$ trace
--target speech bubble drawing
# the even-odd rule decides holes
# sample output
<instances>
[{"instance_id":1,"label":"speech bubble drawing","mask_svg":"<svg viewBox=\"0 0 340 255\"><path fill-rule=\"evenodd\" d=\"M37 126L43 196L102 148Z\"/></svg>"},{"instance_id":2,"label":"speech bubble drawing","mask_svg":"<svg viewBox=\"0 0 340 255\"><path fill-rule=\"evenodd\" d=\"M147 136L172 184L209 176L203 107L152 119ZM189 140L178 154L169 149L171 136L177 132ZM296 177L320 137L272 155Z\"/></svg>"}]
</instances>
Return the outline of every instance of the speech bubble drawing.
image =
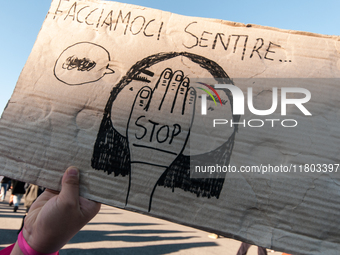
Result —
<instances>
[{"instance_id":1,"label":"speech bubble drawing","mask_svg":"<svg viewBox=\"0 0 340 255\"><path fill-rule=\"evenodd\" d=\"M109 63L111 60L109 52L103 47L99 45L89 42L80 42L70 46L63 51L60 55L55 64L54 69L54 74L57 79L62 82L68 85L82 85L88 83L95 82L101 79L105 75L114 73L114 70L109 68Z\"/></svg>"}]
</instances>

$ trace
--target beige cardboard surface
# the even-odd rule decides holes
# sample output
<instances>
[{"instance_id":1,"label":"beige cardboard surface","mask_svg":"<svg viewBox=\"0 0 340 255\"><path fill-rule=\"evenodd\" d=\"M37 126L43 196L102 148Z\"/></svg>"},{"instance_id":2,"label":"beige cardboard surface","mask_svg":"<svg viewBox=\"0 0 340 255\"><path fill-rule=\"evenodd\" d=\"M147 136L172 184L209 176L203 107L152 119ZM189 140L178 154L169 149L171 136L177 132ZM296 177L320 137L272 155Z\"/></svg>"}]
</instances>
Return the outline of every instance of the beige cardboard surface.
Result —
<instances>
[{"instance_id":1,"label":"beige cardboard surface","mask_svg":"<svg viewBox=\"0 0 340 255\"><path fill-rule=\"evenodd\" d=\"M95 1L62 1L53 1L31 54L22 72L12 97L0 120L0 174L54 189L60 189L60 179L67 166L76 165L81 171L81 194L90 199L204 229L266 247L295 254L337 254L340 249L339 180L339 109L340 45L339 38L235 23L224 21L187 17L137 6L113 2ZM220 178L190 178L190 167L202 166L205 161L215 166L234 166L237 172L220 173L212 176ZM234 114L239 100L229 90L216 88L217 83L238 87L244 94L244 114ZM249 174L240 170L252 166L263 169L276 166L292 172ZM286 98L300 100L300 104L282 104L286 87ZM247 88L252 88L254 110L249 105L248 99L250 92ZM273 111L267 115L258 115L256 110L272 109L274 104ZM207 101L206 109L202 106L205 97Z\"/></svg>"}]
</instances>

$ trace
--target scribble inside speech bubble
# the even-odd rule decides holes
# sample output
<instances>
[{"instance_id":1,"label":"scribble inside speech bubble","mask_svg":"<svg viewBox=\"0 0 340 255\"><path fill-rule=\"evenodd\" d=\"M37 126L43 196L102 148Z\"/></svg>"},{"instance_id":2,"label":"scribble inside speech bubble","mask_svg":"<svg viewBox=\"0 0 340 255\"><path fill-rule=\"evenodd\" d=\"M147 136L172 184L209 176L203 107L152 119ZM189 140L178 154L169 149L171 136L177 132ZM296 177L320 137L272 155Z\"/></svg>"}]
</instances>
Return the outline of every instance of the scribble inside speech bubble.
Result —
<instances>
[{"instance_id":1,"label":"scribble inside speech bubble","mask_svg":"<svg viewBox=\"0 0 340 255\"><path fill-rule=\"evenodd\" d=\"M69 85L80 85L100 80L104 75L114 73L114 70L109 68L109 62L111 61L109 52L103 47L99 45L93 43L87 42L81 42L70 46L63 51L60 55L55 64L54 69L54 74L56 78L60 81Z\"/></svg>"},{"instance_id":2,"label":"scribble inside speech bubble","mask_svg":"<svg viewBox=\"0 0 340 255\"><path fill-rule=\"evenodd\" d=\"M80 59L79 59L75 56L70 56L70 57L66 59L66 61L62 66L63 69L72 70L72 69L77 68L77 71L89 71L96 66L96 62L92 61L91 60L86 58Z\"/></svg>"}]
</instances>

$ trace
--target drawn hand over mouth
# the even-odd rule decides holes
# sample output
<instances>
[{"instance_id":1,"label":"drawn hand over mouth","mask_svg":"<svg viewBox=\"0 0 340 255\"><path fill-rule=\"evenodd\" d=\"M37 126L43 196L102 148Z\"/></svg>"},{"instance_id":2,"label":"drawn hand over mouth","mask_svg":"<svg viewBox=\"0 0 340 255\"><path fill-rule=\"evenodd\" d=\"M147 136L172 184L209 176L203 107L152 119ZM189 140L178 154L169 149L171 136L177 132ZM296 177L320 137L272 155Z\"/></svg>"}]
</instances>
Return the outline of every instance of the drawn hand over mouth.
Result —
<instances>
[{"instance_id":1,"label":"drawn hand over mouth","mask_svg":"<svg viewBox=\"0 0 340 255\"><path fill-rule=\"evenodd\" d=\"M196 93L194 89L189 87L190 81L188 77L185 77L182 71L178 70L174 72L170 68L166 68L160 76L153 90L148 86L142 87L137 94L130 115L127 128L127 135L131 157L131 175L128 200L133 199L141 195L140 192L141 188L149 198L159 178L163 173L183 150L187 142L194 116ZM134 178L137 175L144 175L147 183L142 184L140 180L136 184ZM146 158L145 155L151 155Z\"/></svg>"}]
</instances>

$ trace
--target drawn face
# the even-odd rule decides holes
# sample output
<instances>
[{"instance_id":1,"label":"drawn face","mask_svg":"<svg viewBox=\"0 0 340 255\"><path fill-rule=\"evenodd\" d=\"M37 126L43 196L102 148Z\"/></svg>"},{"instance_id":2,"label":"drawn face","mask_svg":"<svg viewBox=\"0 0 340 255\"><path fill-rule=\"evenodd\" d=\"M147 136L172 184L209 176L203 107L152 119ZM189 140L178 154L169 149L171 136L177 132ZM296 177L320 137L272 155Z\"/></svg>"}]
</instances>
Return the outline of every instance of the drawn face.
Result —
<instances>
[{"instance_id":1,"label":"drawn face","mask_svg":"<svg viewBox=\"0 0 340 255\"><path fill-rule=\"evenodd\" d=\"M231 80L221 67L214 62L206 58L186 52L178 53L161 53L150 56L136 63L112 90L105 109L104 115L94 148L91 164L94 169L105 171L109 174L129 176L129 186L126 199L126 204L132 204L142 210L146 209L145 201L149 199L148 211L150 210L153 193L157 185L173 188L177 187L195 194L209 198L214 197L218 198L224 183L225 173L215 179L191 179L190 174L190 167L193 159L202 164L206 159L216 159L221 164L229 164L237 128L213 127L213 119L232 119L237 122L240 117L231 115L231 96L229 91L212 89L215 83L232 84ZM202 115L203 104L206 108L208 114ZM204 98L208 98L206 105L202 103ZM211 89L216 97L211 94L208 90L203 88Z\"/></svg>"},{"instance_id":2,"label":"drawn face","mask_svg":"<svg viewBox=\"0 0 340 255\"><path fill-rule=\"evenodd\" d=\"M168 89L164 98L174 97L178 103L177 93L177 89L183 90L185 93L190 86L196 93L196 104L194 112L194 118L191 127L189 139L183 151L183 155L196 155L212 151L223 144L233 133L235 129L217 126L213 128L213 119L232 119L231 105L228 96L225 91L221 90L216 91L220 97L222 104L216 104L208 94L207 101L207 115L201 115L202 101L202 95L207 93L200 88L204 87L201 82L209 82L212 87L217 82L210 72L188 58L183 56L179 56L174 58L160 62L142 70L136 75L131 80L118 95L112 105L111 116L112 125L122 136L126 137L127 121L131 113L127 106L132 105L137 95L142 87L146 86L150 88L149 94L153 104L162 102L165 89ZM153 112L154 119L171 119L174 123L167 123L169 127L173 127L181 116L162 111ZM141 127L135 131L142 133L147 132L146 136L150 135L154 127L150 122L147 128L144 123L143 126L147 129L146 131ZM169 132L170 135L177 132L174 128L164 128L160 130L161 140L165 139L164 135ZM169 84L169 88L164 88L163 92L152 95L153 91L158 91L162 84ZM175 103L170 100L169 104ZM141 121L148 121L141 118ZM142 94L147 94L145 90ZM154 131L158 131L157 126ZM165 143L161 144L164 148ZM147 97L144 101L149 99Z\"/></svg>"}]
</instances>

